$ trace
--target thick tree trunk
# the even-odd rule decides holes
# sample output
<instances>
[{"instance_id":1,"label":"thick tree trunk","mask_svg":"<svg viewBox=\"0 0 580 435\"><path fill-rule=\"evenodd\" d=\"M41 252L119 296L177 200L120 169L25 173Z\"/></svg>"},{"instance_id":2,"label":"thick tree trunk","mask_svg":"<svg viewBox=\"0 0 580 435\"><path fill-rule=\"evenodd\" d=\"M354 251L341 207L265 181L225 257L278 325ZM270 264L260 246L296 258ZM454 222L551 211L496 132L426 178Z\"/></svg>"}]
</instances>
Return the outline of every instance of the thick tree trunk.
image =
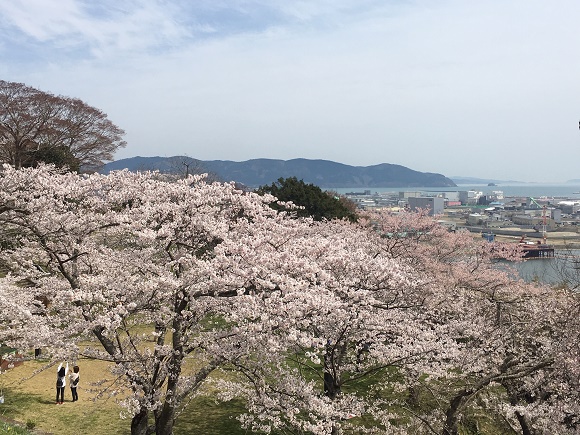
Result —
<instances>
[{"instance_id":1,"label":"thick tree trunk","mask_svg":"<svg viewBox=\"0 0 580 435\"><path fill-rule=\"evenodd\" d=\"M171 405L166 401L163 406L162 411L156 416L155 423L156 435L173 435L173 429L175 418L175 407Z\"/></svg>"},{"instance_id":2,"label":"thick tree trunk","mask_svg":"<svg viewBox=\"0 0 580 435\"><path fill-rule=\"evenodd\" d=\"M177 389L180 376L183 357L183 330L184 326L179 318L175 318L172 323L173 328L172 341L173 352L167 364L167 368L168 372L166 393L164 402L160 411L155 413L155 425L156 435L173 435L173 429L175 421L175 411L180 399ZM185 308L186 300L178 298L175 303L175 312L180 313Z\"/></svg>"},{"instance_id":3,"label":"thick tree trunk","mask_svg":"<svg viewBox=\"0 0 580 435\"><path fill-rule=\"evenodd\" d=\"M522 389L522 383L517 381L511 382L505 381L501 383L505 389L508 394L510 400L510 404L514 406L518 405L522 400L528 403L531 403L535 400L530 398L533 397L530 395L526 397L525 390ZM522 435L535 435L536 433L533 428L528 418L524 415L517 411L516 410L515 415L522 430Z\"/></svg>"},{"instance_id":4,"label":"thick tree trunk","mask_svg":"<svg viewBox=\"0 0 580 435\"><path fill-rule=\"evenodd\" d=\"M325 371L324 376L324 394L331 399L335 399L340 393L341 389L340 384L336 380L332 373Z\"/></svg>"},{"instance_id":5,"label":"thick tree trunk","mask_svg":"<svg viewBox=\"0 0 580 435\"><path fill-rule=\"evenodd\" d=\"M340 393L340 385L336 381L332 375L332 373L324 372L324 395L331 399L335 399Z\"/></svg>"},{"instance_id":6,"label":"thick tree trunk","mask_svg":"<svg viewBox=\"0 0 580 435\"><path fill-rule=\"evenodd\" d=\"M328 344L324 356L324 395L332 400L341 394L341 385L339 372L336 369L336 349L329 345ZM342 432L340 424L335 423L332 427L330 435L340 435Z\"/></svg>"},{"instance_id":7,"label":"thick tree trunk","mask_svg":"<svg viewBox=\"0 0 580 435\"><path fill-rule=\"evenodd\" d=\"M344 349L340 348L335 348L328 343L324 356L324 365L323 369L324 371L324 394L331 399L335 399L341 392L341 383L339 371L337 368L341 355L338 353Z\"/></svg>"},{"instance_id":8,"label":"thick tree trunk","mask_svg":"<svg viewBox=\"0 0 580 435\"><path fill-rule=\"evenodd\" d=\"M131 423L131 435L148 435L148 413L147 409L141 409L139 413L133 416Z\"/></svg>"}]
</instances>

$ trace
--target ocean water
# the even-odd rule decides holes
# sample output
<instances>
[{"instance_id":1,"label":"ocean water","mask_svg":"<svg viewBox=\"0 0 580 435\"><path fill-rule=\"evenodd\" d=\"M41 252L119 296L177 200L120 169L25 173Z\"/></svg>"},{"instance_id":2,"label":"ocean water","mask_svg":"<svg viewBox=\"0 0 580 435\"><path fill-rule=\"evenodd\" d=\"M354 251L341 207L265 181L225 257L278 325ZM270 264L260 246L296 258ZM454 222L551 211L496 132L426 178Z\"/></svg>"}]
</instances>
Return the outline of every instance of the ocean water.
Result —
<instances>
[{"instance_id":1,"label":"ocean water","mask_svg":"<svg viewBox=\"0 0 580 435\"><path fill-rule=\"evenodd\" d=\"M520 277L526 281L537 281L548 284L559 284L565 281L576 285L580 284L580 250L555 250L555 258L550 258L532 259L517 263L512 263L518 272Z\"/></svg>"},{"instance_id":2,"label":"ocean water","mask_svg":"<svg viewBox=\"0 0 580 435\"><path fill-rule=\"evenodd\" d=\"M328 189L335 191L340 194L344 194L352 192L363 192L370 189L371 194L387 192L397 192L414 191L430 193L450 192L471 190L484 192L483 194L490 194L494 191L503 191L505 197L527 197L540 198L545 196L549 198L558 197L580 199L580 185L574 185L568 184L564 185L542 184L531 184L490 186L484 185L459 185L456 187L440 188L428 187L395 187L381 188L377 187L367 188L363 187L357 188L342 188Z\"/></svg>"}]
</instances>

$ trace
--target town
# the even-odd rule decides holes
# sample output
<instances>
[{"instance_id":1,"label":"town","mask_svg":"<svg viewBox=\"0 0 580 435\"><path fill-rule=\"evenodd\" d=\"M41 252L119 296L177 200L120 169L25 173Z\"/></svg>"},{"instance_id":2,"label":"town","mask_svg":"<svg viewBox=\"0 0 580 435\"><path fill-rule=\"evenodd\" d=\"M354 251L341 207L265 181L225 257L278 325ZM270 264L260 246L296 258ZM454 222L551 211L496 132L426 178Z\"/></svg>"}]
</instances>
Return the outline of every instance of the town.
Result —
<instances>
[{"instance_id":1,"label":"town","mask_svg":"<svg viewBox=\"0 0 580 435\"><path fill-rule=\"evenodd\" d=\"M395 211L403 209L413 210L426 209L430 215L439 217L439 222L453 230L464 228L490 240L512 241L532 245L549 245L552 253L554 246L571 249L580 248L580 199L563 196L549 197L543 196L538 198L528 197L505 196L502 190L493 190L488 193L472 190L442 191L420 191L374 192L366 190L362 192L349 192L344 195L364 210L387 209Z\"/></svg>"}]
</instances>

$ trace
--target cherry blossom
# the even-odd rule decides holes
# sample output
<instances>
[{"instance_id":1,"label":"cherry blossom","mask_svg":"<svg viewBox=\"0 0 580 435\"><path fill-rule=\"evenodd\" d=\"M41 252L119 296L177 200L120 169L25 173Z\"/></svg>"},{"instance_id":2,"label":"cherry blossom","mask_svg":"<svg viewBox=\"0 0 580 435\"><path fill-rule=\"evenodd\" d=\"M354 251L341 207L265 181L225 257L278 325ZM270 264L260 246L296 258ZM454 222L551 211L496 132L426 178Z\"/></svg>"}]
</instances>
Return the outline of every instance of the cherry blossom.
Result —
<instances>
[{"instance_id":1,"label":"cherry blossom","mask_svg":"<svg viewBox=\"0 0 580 435\"><path fill-rule=\"evenodd\" d=\"M268 207L276 198L241 191L227 183L210 183L201 175L172 181L156 173L115 172L109 175L62 173L50 167L16 170L6 165L0 174L0 262L7 273L0 281L0 341L21 349L43 346L54 359L88 357L110 361L116 380L112 393L130 392L122 401L133 434L171 434L176 419L189 399L210 381L222 401L242 396L248 407L239 422L251 431L266 433L284 431L318 434L359 433L430 433L455 434L476 411L524 433L543 432L574 433L578 428L579 330L578 293L565 289L556 290L520 281L509 263L522 257L516 246L480 242L466 232L450 232L424 213L375 213L362 216L357 223L337 220L320 222L296 217L291 207L282 213Z\"/></svg>"}]
</instances>

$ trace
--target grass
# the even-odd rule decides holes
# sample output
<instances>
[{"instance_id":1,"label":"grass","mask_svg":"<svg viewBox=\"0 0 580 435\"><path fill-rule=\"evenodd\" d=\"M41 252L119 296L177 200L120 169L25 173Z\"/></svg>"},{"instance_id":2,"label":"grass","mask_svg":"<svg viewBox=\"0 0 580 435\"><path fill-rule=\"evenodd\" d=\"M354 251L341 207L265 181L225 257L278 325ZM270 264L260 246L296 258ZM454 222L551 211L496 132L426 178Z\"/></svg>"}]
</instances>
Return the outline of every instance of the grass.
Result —
<instances>
[{"instance_id":1,"label":"grass","mask_svg":"<svg viewBox=\"0 0 580 435\"><path fill-rule=\"evenodd\" d=\"M23 428L27 426L49 433L63 435L76 435L80 433L125 435L130 433L130 419L120 419L121 408L117 403L117 397L106 397L96 399L99 389L91 385L102 379L113 381L106 362L91 360L81 360L77 363L80 367L81 382L78 389L79 401L71 403L71 394L68 385L65 392L65 403L61 405L55 404L56 366L47 367L47 361L27 361L22 365L0 375L0 388L4 391L5 401L0 407L0 418L17 420ZM211 435L227 434L236 435L246 434L235 418L242 411L241 404L234 402L218 403L210 397L201 396L193 399L179 418L174 431L176 435L193 433ZM1 429L0 434L29 434L24 429L8 425L9 429Z\"/></svg>"},{"instance_id":2,"label":"grass","mask_svg":"<svg viewBox=\"0 0 580 435\"><path fill-rule=\"evenodd\" d=\"M31 433L26 428L33 429L53 434L74 435L81 433L130 435L130 419L120 419L121 408L117 402L121 397L111 397L106 392L96 399L114 379L109 371L109 363L93 360L83 359L77 362L80 367L81 382L79 386L79 402L71 402L71 394L68 385L65 394L65 404L55 405L56 366L40 360L29 361L0 375L0 388L4 393L5 401L0 406L0 435L14 434L27 435ZM214 435L224 434L241 435L251 433L240 428L236 416L244 412L243 403L234 400L224 403L216 401L212 395L211 386L206 389L207 394L194 397L179 417L174 430L175 435L195 434ZM508 428L492 416L480 411L468 412L462 418L461 434L466 435L486 433L511 433ZM372 376L349 385L344 391L371 391L374 386L383 385L376 393L385 398L392 396L394 404L401 400L400 394L385 387L398 380L397 370L385 369ZM417 406L429 408L437 406L423 390L418 396ZM367 414L351 420L353 425L374 426L374 419ZM3 419L19 421L18 426L2 423ZM109 380L96 388L96 383L104 378ZM227 372L218 372L220 377L229 376ZM392 412L403 411L395 405ZM401 412L403 421L405 413Z\"/></svg>"},{"instance_id":3,"label":"grass","mask_svg":"<svg viewBox=\"0 0 580 435\"><path fill-rule=\"evenodd\" d=\"M12 424L0 421L0 435L29 435L32 433L31 432L24 428L17 425Z\"/></svg>"},{"instance_id":4,"label":"grass","mask_svg":"<svg viewBox=\"0 0 580 435\"><path fill-rule=\"evenodd\" d=\"M40 430L57 434L67 434L90 433L97 427L101 433L126 434L130 432L129 428L130 422L119 418L119 407L112 399L95 401L96 393L89 391L91 384L104 377L111 379L106 363L94 361L84 360L79 362L81 369L81 384L79 388L79 402L71 403L71 393L67 386L65 393L65 403L59 406L55 402L56 366L47 367L46 361L29 361L22 365L2 374L0 380L0 386L4 391L5 401L0 406L0 415L23 423Z\"/></svg>"}]
</instances>

